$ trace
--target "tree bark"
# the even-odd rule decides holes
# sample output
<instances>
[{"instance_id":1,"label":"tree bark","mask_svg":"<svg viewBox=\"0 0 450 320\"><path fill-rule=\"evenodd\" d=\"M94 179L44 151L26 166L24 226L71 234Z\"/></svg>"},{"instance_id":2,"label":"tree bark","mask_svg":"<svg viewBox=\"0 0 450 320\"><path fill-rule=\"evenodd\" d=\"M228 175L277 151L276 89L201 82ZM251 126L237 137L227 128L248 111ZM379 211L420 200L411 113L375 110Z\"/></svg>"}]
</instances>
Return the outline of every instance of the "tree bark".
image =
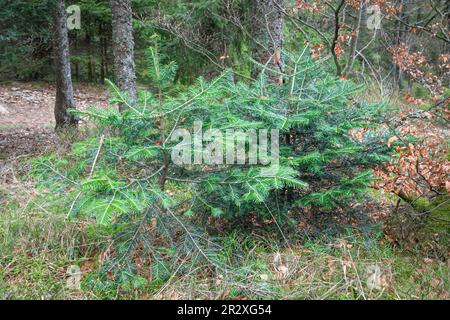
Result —
<instances>
[{"instance_id":1,"label":"tree bark","mask_svg":"<svg viewBox=\"0 0 450 320\"><path fill-rule=\"evenodd\" d=\"M68 109L75 109L75 104L73 94L73 88L71 74L70 60L69 43L67 25L67 18L65 8L64 0L59 0L54 15L54 32L55 36L54 40L55 60L56 95L54 111L57 129L67 126L76 126L78 121L76 117L68 113Z\"/></svg>"},{"instance_id":2,"label":"tree bark","mask_svg":"<svg viewBox=\"0 0 450 320\"><path fill-rule=\"evenodd\" d=\"M334 11L334 19L335 17L334 26L334 35L332 44L331 48L331 52L336 68L336 72L337 76L341 77L342 75L342 69L336 49L338 44L339 32L341 28L341 24L339 15L341 11L341 10L345 4L345 0L341 0L337 7Z\"/></svg>"},{"instance_id":3,"label":"tree bark","mask_svg":"<svg viewBox=\"0 0 450 320\"><path fill-rule=\"evenodd\" d=\"M395 26L395 32L394 45L396 46L400 45L403 41L404 35L403 28L404 28L400 21L401 19L402 21L404 17L405 5L404 0L399 0L398 5L402 7L402 10L399 15L399 20L396 21ZM396 89L398 88L401 92L403 89L403 73L399 66L394 62L394 88Z\"/></svg>"},{"instance_id":4,"label":"tree bark","mask_svg":"<svg viewBox=\"0 0 450 320\"><path fill-rule=\"evenodd\" d=\"M114 65L114 74L116 83L122 92L126 92L132 103L136 102L136 80L134 58L134 43L132 23L132 17L131 0L111 0L112 16L112 30ZM119 109L123 110L124 106L120 104Z\"/></svg>"},{"instance_id":5,"label":"tree bark","mask_svg":"<svg viewBox=\"0 0 450 320\"><path fill-rule=\"evenodd\" d=\"M75 78L77 82L80 81L79 64L79 62L77 58L74 63L75 73ZM78 32L75 33L74 42L75 55L76 54L80 53L79 52L78 36Z\"/></svg>"},{"instance_id":6,"label":"tree bark","mask_svg":"<svg viewBox=\"0 0 450 320\"><path fill-rule=\"evenodd\" d=\"M106 40L105 39L104 32L102 24L101 23L99 27L100 39L100 55L101 59L100 64L100 81L103 85L106 75L105 70L106 58L104 49Z\"/></svg>"},{"instance_id":7,"label":"tree bark","mask_svg":"<svg viewBox=\"0 0 450 320\"><path fill-rule=\"evenodd\" d=\"M95 82L94 78L95 70L95 66L93 65L92 58L92 45L91 36L89 33L89 31L87 31L86 34L85 42L86 42L88 57L87 64L88 76L88 80L90 83Z\"/></svg>"},{"instance_id":8,"label":"tree bark","mask_svg":"<svg viewBox=\"0 0 450 320\"><path fill-rule=\"evenodd\" d=\"M262 65L278 72L283 72L284 59L281 51L283 47L283 12L279 9L285 7L284 0L253 0L252 7L253 12L252 17L252 23L251 27L254 44L253 49L253 58ZM274 72L266 71L269 81L280 82L283 81L279 74L275 74ZM252 77L257 77L261 71L259 67L255 67L252 73Z\"/></svg>"},{"instance_id":9,"label":"tree bark","mask_svg":"<svg viewBox=\"0 0 450 320\"><path fill-rule=\"evenodd\" d=\"M343 76L346 77L350 73L352 69L354 64L357 46L360 32L360 28L361 24L364 1L361 1L360 4L355 21L355 23L353 29L351 41L350 46L350 50L347 64L343 71Z\"/></svg>"}]
</instances>

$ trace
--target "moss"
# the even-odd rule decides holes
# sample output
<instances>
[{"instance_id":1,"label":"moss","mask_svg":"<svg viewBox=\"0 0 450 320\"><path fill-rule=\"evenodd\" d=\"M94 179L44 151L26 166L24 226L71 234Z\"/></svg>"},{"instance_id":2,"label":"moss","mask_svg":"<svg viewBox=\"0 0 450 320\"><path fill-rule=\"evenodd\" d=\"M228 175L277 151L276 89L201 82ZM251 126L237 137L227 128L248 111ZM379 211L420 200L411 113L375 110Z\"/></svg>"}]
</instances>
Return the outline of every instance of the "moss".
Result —
<instances>
[{"instance_id":1,"label":"moss","mask_svg":"<svg viewBox=\"0 0 450 320\"><path fill-rule=\"evenodd\" d=\"M427 219L426 226L427 233L450 233L450 195L443 195L435 198L431 201L426 198L411 199L411 204L415 211L421 213L427 213Z\"/></svg>"},{"instance_id":2,"label":"moss","mask_svg":"<svg viewBox=\"0 0 450 320\"><path fill-rule=\"evenodd\" d=\"M416 211L421 212L425 212L429 211L432 207L429 200L425 198L417 198L419 199L412 200L411 204Z\"/></svg>"},{"instance_id":3,"label":"moss","mask_svg":"<svg viewBox=\"0 0 450 320\"><path fill-rule=\"evenodd\" d=\"M427 99L431 98L431 97L427 89L422 86L422 85L416 83L413 85L412 92L414 97L422 99Z\"/></svg>"},{"instance_id":4,"label":"moss","mask_svg":"<svg viewBox=\"0 0 450 320\"><path fill-rule=\"evenodd\" d=\"M434 199L430 206L431 207L429 211L431 211L426 227L429 232L435 233L439 233L450 234L450 195L444 195L438 197Z\"/></svg>"},{"instance_id":5,"label":"moss","mask_svg":"<svg viewBox=\"0 0 450 320\"><path fill-rule=\"evenodd\" d=\"M446 88L444 92L444 98L449 98L450 96L450 88Z\"/></svg>"}]
</instances>

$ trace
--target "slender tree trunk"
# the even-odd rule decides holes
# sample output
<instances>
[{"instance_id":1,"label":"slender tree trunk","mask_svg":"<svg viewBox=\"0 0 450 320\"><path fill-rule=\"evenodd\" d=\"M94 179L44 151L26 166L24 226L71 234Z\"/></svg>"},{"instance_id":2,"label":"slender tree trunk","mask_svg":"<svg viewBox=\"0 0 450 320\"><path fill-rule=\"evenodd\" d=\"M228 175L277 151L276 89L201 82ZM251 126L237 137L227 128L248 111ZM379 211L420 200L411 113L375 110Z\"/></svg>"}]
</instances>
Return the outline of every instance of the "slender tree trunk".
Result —
<instances>
[{"instance_id":1,"label":"slender tree trunk","mask_svg":"<svg viewBox=\"0 0 450 320\"><path fill-rule=\"evenodd\" d=\"M261 64L271 69L279 72L283 72L284 59L281 52L283 45L283 14L282 9L284 9L285 5L283 0L253 0L252 28L252 35L254 43L253 50L253 58ZM280 75L266 70L266 74L270 81L278 82L282 82ZM251 75L255 78L262 71L256 66Z\"/></svg>"},{"instance_id":2,"label":"slender tree trunk","mask_svg":"<svg viewBox=\"0 0 450 320\"><path fill-rule=\"evenodd\" d=\"M446 6L446 10L447 14L446 18L447 22L446 25L446 29L449 35L450 33L450 1L447 1ZM450 45L448 42L444 42L442 52L445 53L450 53Z\"/></svg>"},{"instance_id":3,"label":"slender tree trunk","mask_svg":"<svg viewBox=\"0 0 450 320\"><path fill-rule=\"evenodd\" d=\"M79 63L78 59L76 59L74 64L75 70L75 77L76 81L80 81L79 68ZM75 48L75 54L77 54L79 53L78 48L79 50L78 39L78 32L76 32L75 35L75 44L74 42Z\"/></svg>"},{"instance_id":4,"label":"slender tree trunk","mask_svg":"<svg viewBox=\"0 0 450 320\"><path fill-rule=\"evenodd\" d=\"M114 69L115 80L120 90L127 93L132 102L136 102L136 82L134 58L134 43L132 21L131 0L111 0L112 16L112 35L113 43ZM119 110L123 110L123 106L119 106Z\"/></svg>"},{"instance_id":5,"label":"slender tree trunk","mask_svg":"<svg viewBox=\"0 0 450 320\"><path fill-rule=\"evenodd\" d=\"M88 31L86 34L86 38L85 39L87 47L88 58L87 63L88 77L88 81L92 83L92 82L96 81L94 79L94 69L92 59L92 39Z\"/></svg>"},{"instance_id":6,"label":"slender tree trunk","mask_svg":"<svg viewBox=\"0 0 450 320\"><path fill-rule=\"evenodd\" d=\"M99 26L100 40L100 54L101 58L100 67L100 78L101 76L100 82L103 84L106 76L105 71L105 58L106 60L104 49L104 43L106 40L105 41L104 31L102 25Z\"/></svg>"},{"instance_id":7,"label":"slender tree trunk","mask_svg":"<svg viewBox=\"0 0 450 320\"><path fill-rule=\"evenodd\" d=\"M395 88L398 88L399 90L403 90L403 73L399 66L394 62L394 82ZM394 45L399 46L402 42L404 33L402 32L403 28L402 23L398 20L397 19L395 29L396 27L396 32L394 41ZM402 12L399 15L399 20L403 20L404 16L404 12L405 8L404 4L404 0L399 0L398 3L402 8Z\"/></svg>"},{"instance_id":8,"label":"slender tree trunk","mask_svg":"<svg viewBox=\"0 0 450 320\"><path fill-rule=\"evenodd\" d=\"M358 10L357 15L353 29L351 41L350 46L350 50L347 64L343 71L343 76L348 76L348 75L351 71L353 67L355 59L357 46L360 32L360 28L361 24L364 1L361 1L360 6Z\"/></svg>"},{"instance_id":9,"label":"slender tree trunk","mask_svg":"<svg viewBox=\"0 0 450 320\"><path fill-rule=\"evenodd\" d=\"M103 84L106 77L105 72L105 66L104 68L105 62L105 58L103 52L102 44L102 40L100 41L101 43L101 54L100 71L100 82Z\"/></svg>"},{"instance_id":10,"label":"slender tree trunk","mask_svg":"<svg viewBox=\"0 0 450 320\"><path fill-rule=\"evenodd\" d=\"M55 36L54 40L55 58L56 91L56 98L54 111L57 129L67 126L77 126L77 121L76 117L68 113L68 109L75 108L75 104L73 94L73 90L71 74L70 61L69 44L66 13L65 9L64 0L59 0L54 15L54 32Z\"/></svg>"},{"instance_id":11,"label":"slender tree trunk","mask_svg":"<svg viewBox=\"0 0 450 320\"><path fill-rule=\"evenodd\" d=\"M340 15L341 10L345 4L345 0L341 0L334 12L334 35L332 44L331 48L331 52L336 68L336 73L338 77L342 76L342 67L339 60L339 56L337 52L336 51L338 44L339 33L341 28L341 23L339 15Z\"/></svg>"},{"instance_id":12,"label":"slender tree trunk","mask_svg":"<svg viewBox=\"0 0 450 320\"><path fill-rule=\"evenodd\" d=\"M109 37L105 36L104 41L104 45L103 49L105 60L105 76L108 77L109 77L108 60L108 38Z\"/></svg>"}]
</instances>

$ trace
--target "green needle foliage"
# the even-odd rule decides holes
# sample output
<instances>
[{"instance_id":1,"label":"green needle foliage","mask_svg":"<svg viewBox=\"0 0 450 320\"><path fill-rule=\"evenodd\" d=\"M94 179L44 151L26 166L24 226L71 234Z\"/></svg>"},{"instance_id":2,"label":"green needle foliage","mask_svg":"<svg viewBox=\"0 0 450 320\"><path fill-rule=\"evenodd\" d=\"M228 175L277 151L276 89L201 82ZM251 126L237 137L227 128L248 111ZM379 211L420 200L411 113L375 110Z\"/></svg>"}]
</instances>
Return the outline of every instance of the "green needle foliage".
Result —
<instances>
[{"instance_id":1,"label":"green needle foliage","mask_svg":"<svg viewBox=\"0 0 450 320\"><path fill-rule=\"evenodd\" d=\"M61 160L52 155L37 160L34 172L46 187L63 193L69 216L87 215L95 218L99 224L108 224L127 215L142 212L151 206L157 206L162 212L169 210L189 216L208 215L230 219L254 213L263 218L283 219L289 209L307 207L317 210L331 210L337 207L344 208L353 203L366 192L372 177L369 167L386 160L385 133L378 129L385 106L355 101L352 97L362 89L351 82L339 79L327 73L323 66L325 61L314 62L308 56L306 48L301 55L286 54L286 66L282 84L274 83L265 75L272 72L265 67L256 81L234 81L232 70L228 70L209 82L201 78L185 90L175 90L173 84L177 69L176 63L161 64L156 37L155 44L148 52L148 76L155 88L151 91L141 91L137 103L133 104L113 83L109 82L112 97L111 104L121 103L128 108L121 114L115 108L102 109L92 106L86 111L77 111L78 115L90 123L96 125L104 135L104 139L93 137L74 145L71 153ZM194 122L201 120L204 129L213 128L221 130L278 129L280 133L280 153L278 170L269 172L260 170L267 167L261 164L253 165L224 164L215 166L202 164L176 165L171 160L171 154L178 141L172 141L171 134L178 128L186 128L192 133ZM357 130L363 132L358 140L349 133ZM233 142L223 139L218 142L224 147Z\"/></svg>"},{"instance_id":2,"label":"green needle foliage","mask_svg":"<svg viewBox=\"0 0 450 320\"><path fill-rule=\"evenodd\" d=\"M212 219L228 219L231 227L239 228L239 219L251 214L259 219L275 221L277 227L296 223L294 212L306 207L315 212L343 212L364 196L372 179L369 168L387 159L386 133L379 129L385 107L354 100L353 96L363 88L329 75L325 61L314 62L308 56L306 48L300 56L287 54L283 84L275 83L266 75L272 72L263 66L259 78L254 81L235 81L233 70L228 70L209 82L201 77L191 86L181 90L173 83L177 70L175 62L161 63L156 37L153 47L148 50L148 78L152 83L152 90L139 92L137 103L133 103L113 83L108 82L111 94L111 105L120 104L127 107L121 114L114 105L106 109L91 106L87 111L75 111L98 134L74 144L67 155L50 154L34 161L32 172L41 187L49 191L46 201L53 203L70 218L91 217L111 232L112 242L106 249L111 258L102 262L101 271L86 278L85 285L94 290L115 292L118 286L141 281L139 262L151 256L153 283L165 283L173 274L188 274L194 265L231 278L226 280L248 290L260 297L274 296L273 288L249 281L255 277L253 270L239 268L239 257L223 257L222 249L204 230L205 221ZM213 128L225 133L226 129L243 130L279 129L279 167L267 171L269 165L249 164L247 151L245 164L199 164L177 165L170 156L180 142L171 138L176 129L183 128L192 133L196 121L202 121L203 131ZM224 134L221 139L216 139L216 147L224 149L235 141ZM248 152L251 146L247 139L243 145ZM350 134L352 130L360 133L357 138ZM204 151L194 147L191 140L192 151Z\"/></svg>"}]
</instances>

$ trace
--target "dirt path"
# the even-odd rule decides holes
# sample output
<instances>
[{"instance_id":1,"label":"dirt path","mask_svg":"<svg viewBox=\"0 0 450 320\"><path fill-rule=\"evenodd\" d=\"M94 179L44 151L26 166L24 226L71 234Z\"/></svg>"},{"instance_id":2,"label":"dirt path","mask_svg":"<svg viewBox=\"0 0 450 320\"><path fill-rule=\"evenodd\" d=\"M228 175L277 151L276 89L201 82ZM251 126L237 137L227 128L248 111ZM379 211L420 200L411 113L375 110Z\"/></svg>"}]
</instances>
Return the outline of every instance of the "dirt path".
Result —
<instances>
[{"instance_id":1,"label":"dirt path","mask_svg":"<svg viewBox=\"0 0 450 320\"><path fill-rule=\"evenodd\" d=\"M37 153L55 145L58 141L53 129L55 124L53 112L55 99L55 88L52 84L34 83L11 83L13 84L0 85L0 162L23 155ZM77 107L82 110L92 104L104 107L107 106L108 100L107 92L102 87L82 84L75 86L74 94Z\"/></svg>"}]
</instances>

